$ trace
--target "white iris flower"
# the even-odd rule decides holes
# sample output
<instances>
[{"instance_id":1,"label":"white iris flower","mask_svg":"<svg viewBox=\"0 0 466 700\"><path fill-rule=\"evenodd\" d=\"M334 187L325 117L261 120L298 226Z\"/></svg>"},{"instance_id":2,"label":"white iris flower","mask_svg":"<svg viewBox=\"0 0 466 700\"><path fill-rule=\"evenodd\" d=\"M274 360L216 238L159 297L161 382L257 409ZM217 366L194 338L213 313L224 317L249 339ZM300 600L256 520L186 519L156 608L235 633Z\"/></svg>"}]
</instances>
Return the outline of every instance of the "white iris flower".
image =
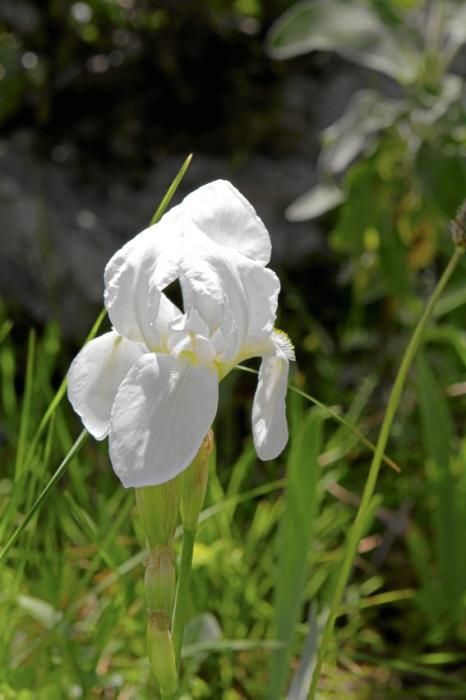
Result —
<instances>
[{"instance_id":1,"label":"white iris flower","mask_svg":"<svg viewBox=\"0 0 466 700\"><path fill-rule=\"evenodd\" d=\"M214 181L193 192L155 224L132 239L112 257L105 269L105 305L114 329L86 344L71 365L68 376L68 397L89 432L99 440L109 435L110 457L114 470L125 487L155 485L171 480L191 463L212 423L217 410L219 381L239 362L259 355L262 359L252 413L254 443L258 456L265 461L274 458L285 448L288 437L285 407L289 361L294 359L293 347L287 336L274 328L280 283L275 273L266 267L270 259L271 245L267 230L251 205L228 181ZM183 297L184 313L175 306L161 290L179 279Z\"/></svg>"}]
</instances>

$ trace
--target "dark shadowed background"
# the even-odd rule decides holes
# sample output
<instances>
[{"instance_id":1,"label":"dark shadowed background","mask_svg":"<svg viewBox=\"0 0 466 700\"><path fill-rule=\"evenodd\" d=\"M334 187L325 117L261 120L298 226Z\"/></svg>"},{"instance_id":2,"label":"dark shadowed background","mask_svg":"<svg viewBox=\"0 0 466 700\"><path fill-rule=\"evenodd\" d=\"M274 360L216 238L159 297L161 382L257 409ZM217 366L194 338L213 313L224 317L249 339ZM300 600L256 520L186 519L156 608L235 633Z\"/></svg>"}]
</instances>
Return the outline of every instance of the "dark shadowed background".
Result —
<instances>
[{"instance_id":1,"label":"dark shadowed background","mask_svg":"<svg viewBox=\"0 0 466 700\"><path fill-rule=\"evenodd\" d=\"M20 2L3 0L0 7L0 241L0 291L15 314L38 323L56 317L68 335L79 341L88 328L102 299L102 269L114 250L147 225L158 202L188 152L194 152L194 159L177 198L210 179L229 178L251 201L271 232L274 253L273 266L302 274L314 312L325 316L315 284L322 285L329 307L339 303L340 293L335 289L337 269L326 244L325 229L320 223L286 221L285 208L314 183L320 131L340 115L355 88L368 85L396 89L381 75L354 66L330 53L317 53L286 62L270 59L263 43L272 22L291 4L284 0L265 2L250 0L139 2L131 0L93 0L89 2Z\"/></svg>"}]
</instances>

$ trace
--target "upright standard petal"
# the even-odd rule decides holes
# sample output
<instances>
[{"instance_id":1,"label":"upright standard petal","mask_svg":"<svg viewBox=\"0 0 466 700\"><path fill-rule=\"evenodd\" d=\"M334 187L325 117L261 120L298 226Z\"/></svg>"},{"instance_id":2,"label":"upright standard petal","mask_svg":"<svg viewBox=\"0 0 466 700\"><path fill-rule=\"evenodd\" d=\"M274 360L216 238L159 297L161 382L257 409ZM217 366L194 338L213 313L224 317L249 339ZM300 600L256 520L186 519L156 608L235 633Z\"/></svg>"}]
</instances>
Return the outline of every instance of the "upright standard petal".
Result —
<instances>
[{"instance_id":1,"label":"upright standard petal","mask_svg":"<svg viewBox=\"0 0 466 700\"><path fill-rule=\"evenodd\" d=\"M182 235L180 228L169 221L163 221L143 231L114 254L106 266L104 275L105 285L105 305L112 323L117 331L125 337L136 342L144 342L149 349L157 349L159 337L156 321L161 302L161 290L177 278Z\"/></svg>"},{"instance_id":2,"label":"upright standard petal","mask_svg":"<svg viewBox=\"0 0 466 700\"><path fill-rule=\"evenodd\" d=\"M113 406L109 441L111 459L114 470L125 487L138 487L160 484L172 479L190 464L197 452L215 417L218 399L218 378L215 371L205 366L193 365L184 360L165 355L146 354L135 364L121 385Z\"/></svg>"},{"instance_id":3,"label":"upright standard petal","mask_svg":"<svg viewBox=\"0 0 466 700\"><path fill-rule=\"evenodd\" d=\"M280 283L274 272L258 263L205 237L194 229L189 236L190 243L189 255L184 255L180 265L180 277L185 309L196 309L204 321L208 324L211 336L219 332L224 340L223 349L220 354L221 361L230 362L262 343L271 333L275 319Z\"/></svg>"},{"instance_id":4,"label":"upright standard petal","mask_svg":"<svg viewBox=\"0 0 466 700\"><path fill-rule=\"evenodd\" d=\"M68 397L76 413L80 416L85 427L96 439L101 440L108 434L112 407L118 388L132 366L141 356L146 351L143 347L120 336L114 330L91 341L84 346L71 364L68 374Z\"/></svg>"},{"instance_id":5,"label":"upright standard petal","mask_svg":"<svg viewBox=\"0 0 466 700\"><path fill-rule=\"evenodd\" d=\"M285 400L287 389L289 366L289 360L294 360L294 349L286 334L280 331L274 331L269 340L267 353L263 358L259 373L258 383L253 405L252 420L254 443L259 458L265 461L273 459L279 455L286 445L288 440L288 432Z\"/></svg>"},{"instance_id":6,"label":"upright standard petal","mask_svg":"<svg viewBox=\"0 0 466 700\"><path fill-rule=\"evenodd\" d=\"M230 358L237 354L248 332L249 314L246 292L240 273L240 268L237 261L238 255L232 250L228 251L222 246L193 230L190 234L189 254L184 255L180 265L180 278L185 309L189 314L191 309L195 309L209 328L210 336L220 329L225 342L224 356ZM243 265L253 264L248 259L241 256Z\"/></svg>"},{"instance_id":7,"label":"upright standard petal","mask_svg":"<svg viewBox=\"0 0 466 700\"><path fill-rule=\"evenodd\" d=\"M247 266L243 266L240 272L246 294L248 310L248 327L246 337L242 340L246 353L262 344L266 338L270 337L275 323L280 285L277 275L271 270L252 263Z\"/></svg>"},{"instance_id":8,"label":"upright standard petal","mask_svg":"<svg viewBox=\"0 0 466 700\"><path fill-rule=\"evenodd\" d=\"M177 209L190 218L204 234L219 244L228 248L232 248L246 256L265 265L269 262L271 253L271 244L268 232L252 205L248 201L230 182L223 180L216 180L199 188L185 198Z\"/></svg>"}]
</instances>

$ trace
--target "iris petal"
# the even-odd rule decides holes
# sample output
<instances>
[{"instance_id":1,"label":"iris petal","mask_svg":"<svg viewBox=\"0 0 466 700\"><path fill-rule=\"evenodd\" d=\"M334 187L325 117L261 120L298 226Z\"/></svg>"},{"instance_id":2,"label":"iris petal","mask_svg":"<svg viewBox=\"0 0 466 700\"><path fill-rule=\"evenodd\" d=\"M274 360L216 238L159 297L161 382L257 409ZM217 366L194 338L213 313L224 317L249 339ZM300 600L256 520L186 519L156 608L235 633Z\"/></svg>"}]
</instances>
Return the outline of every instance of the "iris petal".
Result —
<instances>
[{"instance_id":1,"label":"iris petal","mask_svg":"<svg viewBox=\"0 0 466 700\"><path fill-rule=\"evenodd\" d=\"M215 417L218 399L218 379L215 371L204 366L193 365L184 360L165 355L146 354L134 365L121 385L115 400L112 412L110 436L110 456L114 470L125 487L139 487L164 483L173 478L189 465L196 454Z\"/></svg>"},{"instance_id":2,"label":"iris petal","mask_svg":"<svg viewBox=\"0 0 466 700\"><path fill-rule=\"evenodd\" d=\"M286 358L274 355L270 355L263 358L259 372L258 383L253 403L252 420L254 443L259 458L265 461L273 459L279 455L286 445L288 440L288 432L285 400L287 389L289 363Z\"/></svg>"},{"instance_id":3,"label":"iris petal","mask_svg":"<svg viewBox=\"0 0 466 700\"><path fill-rule=\"evenodd\" d=\"M160 341L156 320L161 305L161 290L177 278L182 237L181 230L167 220L146 229L125 245L111 258L105 269L105 305L112 323L117 331L125 337L136 342L144 342L149 349L156 349Z\"/></svg>"},{"instance_id":4,"label":"iris petal","mask_svg":"<svg viewBox=\"0 0 466 700\"><path fill-rule=\"evenodd\" d=\"M159 223L145 230L124 246L112 257L105 269L105 304L115 330L87 344L73 362L69 374L69 398L88 429L98 440L110 434L110 456L115 471L125 487L161 484L173 478L190 464L214 419L218 400L218 382L242 359L259 355L262 360L252 414L254 441L259 458L266 460L276 457L285 446L288 438L285 404L289 364L294 357L293 347L286 335L274 330L280 284L276 274L265 267L270 258L270 238L262 222L249 202L229 182L218 180L196 190L162 218ZM177 278L181 283L184 305L183 314L162 291Z\"/></svg>"},{"instance_id":5,"label":"iris petal","mask_svg":"<svg viewBox=\"0 0 466 700\"><path fill-rule=\"evenodd\" d=\"M212 336L220 331L225 342L221 360L227 363L242 354L245 346L259 345L272 331L276 314L277 302L280 285L275 273L259 264L200 235L193 232L190 238L189 255L184 255L180 265L184 303L186 309L194 308L208 325Z\"/></svg>"},{"instance_id":6,"label":"iris petal","mask_svg":"<svg viewBox=\"0 0 466 700\"><path fill-rule=\"evenodd\" d=\"M269 262L271 253L271 244L269 235L266 228L253 207L241 193L229 182L224 180L216 180L199 188L185 198L178 208L182 213L190 218L204 234L222 246L235 250L248 257L265 265Z\"/></svg>"},{"instance_id":7,"label":"iris petal","mask_svg":"<svg viewBox=\"0 0 466 700\"><path fill-rule=\"evenodd\" d=\"M131 367L145 351L143 347L124 338L113 331L101 336L87 343L73 361L68 374L68 397L75 411L81 418L88 431L97 439L103 439L109 431L112 406L119 387Z\"/></svg>"},{"instance_id":8,"label":"iris petal","mask_svg":"<svg viewBox=\"0 0 466 700\"><path fill-rule=\"evenodd\" d=\"M269 337L273 329L276 317L280 284L278 277L273 271L267 268L263 268L255 264L241 267L241 276L247 300L248 314L248 327L246 336L243 340L244 349L258 347Z\"/></svg>"}]
</instances>

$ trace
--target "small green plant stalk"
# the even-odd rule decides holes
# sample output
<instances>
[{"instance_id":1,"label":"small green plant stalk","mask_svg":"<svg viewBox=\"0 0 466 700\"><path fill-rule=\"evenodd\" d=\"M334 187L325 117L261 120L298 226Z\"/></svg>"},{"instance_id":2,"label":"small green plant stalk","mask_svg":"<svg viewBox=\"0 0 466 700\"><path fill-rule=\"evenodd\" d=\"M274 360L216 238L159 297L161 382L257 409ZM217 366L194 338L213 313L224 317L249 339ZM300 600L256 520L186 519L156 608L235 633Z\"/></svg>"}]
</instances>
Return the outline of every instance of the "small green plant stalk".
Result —
<instances>
[{"instance_id":1,"label":"small green plant stalk","mask_svg":"<svg viewBox=\"0 0 466 700\"><path fill-rule=\"evenodd\" d=\"M190 583L194 546L199 516L204 502L207 484L210 458L214 445L214 436L213 431L209 430L196 457L188 468L182 475L181 488L180 511L183 529L183 538L179 571L179 576L173 616L172 634L177 670L180 664L184 628L188 612Z\"/></svg>"},{"instance_id":2,"label":"small green plant stalk","mask_svg":"<svg viewBox=\"0 0 466 700\"><path fill-rule=\"evenodd\" d=\"M455 219L449 224L455 249L426 306L417 324L401 361L385 413L375 450L356 517L348 534L343 559L338 570L333 590L329 612L323 631L307 700L315 700L320 675L332 637L335 623L350 574L357 547L363 535L371 508L379 471L395 414L398 407L409 370L422 341L424 332L438 300L443 292L466 248L466 201L459 209Z\"/></svg>"},{"instance_id":3,"label":"small green plant stalk","mask_svg":"<svg viewBox=\"0 0 466 700\"><path fill-rule=\"evenodd\" d=\"M149 552L144 561L145 569L145 593L147 609L149 618L147 628L147 651L151 666L158 683L161 695L164 700L175 698L178 685L178 676L170 630L170 623L175 594L176 576L175 569L176 553L174 547L174 540L179 510L181 487L181 476L163 484L136 489L136 500L138 509L144 528L149 548Z\"/></svg>"},{"instance_id":4,"label":"small green plant stalk","mask_svg":"<svg viewBox=\"0 0 466 700\"><path fill-rule=\"evenodd\" d=\"M214 445L213 434L210 430L191 465L181 474L174 479L163 484L136 489L136 501L150 551L144 560L145 570L145 595L148 614L147 637L147 651L150 664L158 683L162 700L173 700L178 697L179 669L184 628L189 602L189 592L193 552L198 520L204 501L208 479L209 459ZM175 569L176 555L174 546L175 532L180 512L183 526L183 538L177 590Z\"/></svg>"}]
</instances>

